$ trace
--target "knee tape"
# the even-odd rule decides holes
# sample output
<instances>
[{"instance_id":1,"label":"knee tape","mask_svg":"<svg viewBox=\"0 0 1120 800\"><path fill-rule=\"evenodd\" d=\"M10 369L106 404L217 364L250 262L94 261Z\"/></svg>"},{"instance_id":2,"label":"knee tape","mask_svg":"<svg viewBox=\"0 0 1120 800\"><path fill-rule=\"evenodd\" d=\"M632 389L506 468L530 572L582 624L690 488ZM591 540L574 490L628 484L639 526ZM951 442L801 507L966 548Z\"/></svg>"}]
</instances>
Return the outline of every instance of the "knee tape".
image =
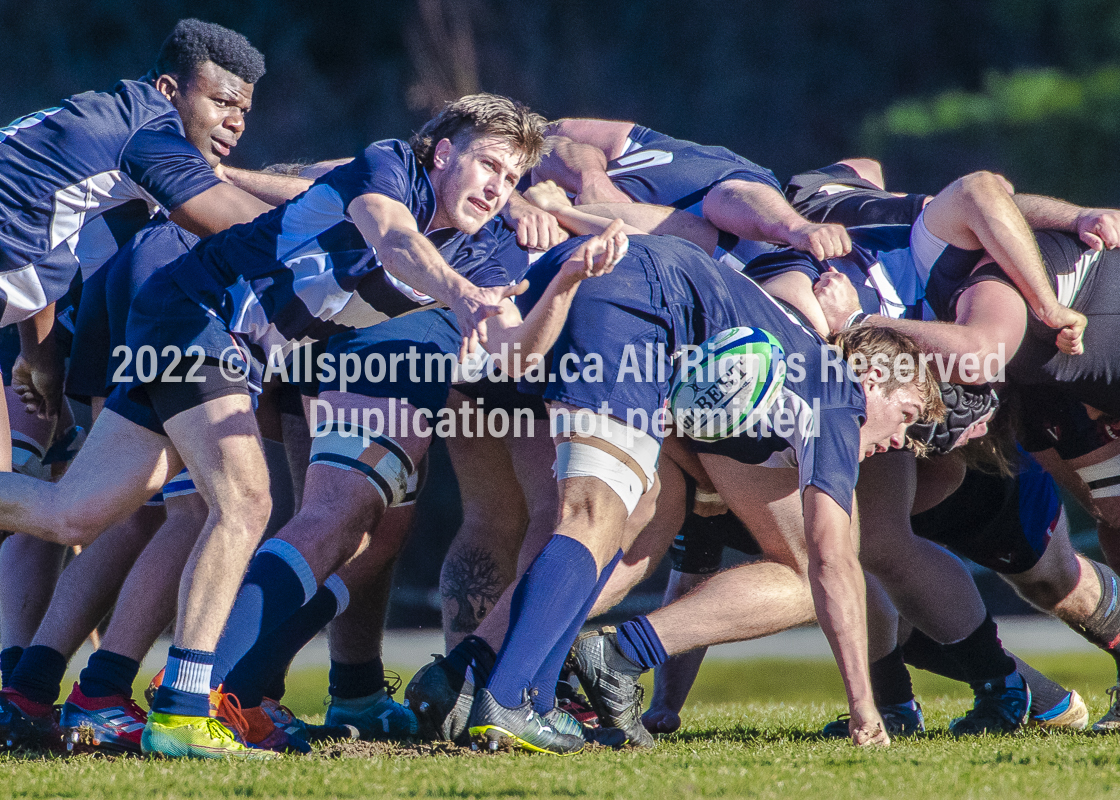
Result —
<instances>
[{"instance_id":1,"label":"knee tape","mask_svg":"<svg viewBox=\"0 0 1120 800\"><path fill-rule=\"evenodd\" d=\"M573 477L596 477L608 485L624 502L628 515L634 511L642 495L652 487L655 476L660 443L652 437L620 422L601 415L589 414L556 417L560 423L560 434L566 438L557 445L555 472L557 480Z\"/></svg>"},{"instance_id":2,"label":"knee tape","mask_svg":"<svg viewBox=\"0 0 1120 800\"><path fill-rule=\"evenodd\" d=\"M1120 496L1120 453L1101 463L1080 468L1076 472L1085 481L1093 498L1100 498Z\"/></svg>"},{"instance_id":3,"label":"knee tape","mask_svg":"<svg viewBox=\"0 0 1120 800\"><path fill-rule=\"evenodd\" d=\"M415 465L401 446L387 437L372 434L360 425L348 426L336 422L319 428L312 440L310 464L320 463L363 474L381 497L387 508L398 506L405 502L409 493L409 479L416 471ZM359 459L370 444L377 444L389 451L372 467Z\"/></svg>"}]
</instances>

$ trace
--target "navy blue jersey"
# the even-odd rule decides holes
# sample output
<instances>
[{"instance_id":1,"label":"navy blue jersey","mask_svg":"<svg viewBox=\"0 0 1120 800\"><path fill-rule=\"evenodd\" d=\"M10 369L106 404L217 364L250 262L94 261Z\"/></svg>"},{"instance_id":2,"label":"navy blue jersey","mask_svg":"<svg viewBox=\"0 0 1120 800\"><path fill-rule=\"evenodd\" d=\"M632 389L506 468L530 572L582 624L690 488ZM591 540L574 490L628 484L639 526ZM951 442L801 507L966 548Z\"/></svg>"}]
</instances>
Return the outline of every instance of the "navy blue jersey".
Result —
<instances>
[{"instance_id":1,"label":"navy blue jersey","mask_svg":"<svg viewBox=\"0 0 1120 800\"><path fill-rule=\"evenodd\" d=\"M381 194L404 204L414 216L419 230L424 232L455 270L480 287L504 285L511 281L504 264L509 262L514 233L495 218L473 236L454 229L428 230L436 209L436 196L426 171L403 140L388 140L372 144L356 158L319 178L307 192L251 222L236 226L206 239L190 255L170 267L170 275L190 298L219 314L239 339L270 354L277 345L285 350L301 339L324 339L348 329L365 327L431 305L434 301L388 273L349 216L348 207L354 199L366 194Z\"/></svg>"},{"instance_id":2,"label":"navy blue jersey","mask_svg":"<svg viewBox=\"0 0 1120 800\"><path fill-rule=\"evenodd\" d=\"M568 382L554 366L544 397L596 410L605 402L609 413L633 425L640 412L651 415L668 401L674 367L669 358L687 345L699 345L720 331L745 324L772 332L785 349L789 370L783 388L763 421L753 429L714 445L697 445L702 449L747 463L797 467L802 487L816 485L850 513L860 454L860 432L866 405L861 385L849 378L838 355L746 276L713 260L697 246L672 236L632 236L627 254L610 274L582 282L552 354L552 365L559 365L565 357L586 365L595 353L602 361L601 379L592 380L587 372ZM553 248L529 270L530 290L515 299L524 317L540 297L552 276L584 239L578 237ZM651 359L654 374L645 374L645 347L655 354ZM643 374L640 380L622 370L637 364Z\"/></svg>"},{"instance_id":3,"label":"navy blue jersey","mask_svg":"<svg viewBox=\"0 0 1120 800\"><path fill-rule=\"evenodd\" d=\"M87 276L108 258L144 224L158 206L172 211L184 202L219 183L200 152L186 140L178 112L163 95L148 83L121 81L111 93L90 92L73 96L59 106L24 117L0 129L0 301L3 305L0 325L23 320L63 296L79 268Z\"/></svg>"},{"instance_id":4,"label":"navy blue jersey","mask_svg":"<svg viewBox=\"0 0 1120 800\"><path fill-rule=\"evenodd\" d=\"M77 313L70 365L66 380L66 393L74 398L107 397L112 389L113 377L120 363L119 354L114 355L115 348L126 343L126 326L130 305L140 287L154 272L181 257L199 242L199 238L160 215L139 232L112 257L84 284Z\"/></svg>"},{"instance_id":5,"label":"navy blue jersey","mask_svg":"<svg viewBox=\"0 0 1120 800\"><path fill-rule=\"evenodd\" d=\"M607 164L607 173L616 187L638 202L669 206L701 216L703 199L715 185L733 179L764 184L780 192L781 186L772 172L722 147L701 145L672 137L635 125L631 130L625 154ZM718 258L737 268L761 253L775 249L773 245L738 238L728 234L720 240Z\"/></svg>"}]
</instances>

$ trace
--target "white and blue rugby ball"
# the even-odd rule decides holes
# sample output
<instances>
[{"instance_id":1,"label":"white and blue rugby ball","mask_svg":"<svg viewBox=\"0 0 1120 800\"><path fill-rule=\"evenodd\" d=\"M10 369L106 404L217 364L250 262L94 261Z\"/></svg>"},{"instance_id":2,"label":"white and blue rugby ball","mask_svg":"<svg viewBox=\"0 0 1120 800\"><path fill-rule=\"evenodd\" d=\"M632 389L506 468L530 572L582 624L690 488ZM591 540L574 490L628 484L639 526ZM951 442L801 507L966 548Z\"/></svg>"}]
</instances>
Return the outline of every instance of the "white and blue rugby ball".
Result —
<instances>
[{"instance_id":1,"label":"white and blue rugby ball","mask_svg":"<svg viewBox=\"0 0 1120 800\"><path fill-rule=\"evenodd\" d=\"M679 430L695 440L714 441L733 436L757 423L771 407L783 387L786 373L786 362L783 347L769 331L750 327L734 327L712 336L701 345L702 357L699 365L678 376L679 380L670 396L670 408Z\"/></svg>"}]
</instances>

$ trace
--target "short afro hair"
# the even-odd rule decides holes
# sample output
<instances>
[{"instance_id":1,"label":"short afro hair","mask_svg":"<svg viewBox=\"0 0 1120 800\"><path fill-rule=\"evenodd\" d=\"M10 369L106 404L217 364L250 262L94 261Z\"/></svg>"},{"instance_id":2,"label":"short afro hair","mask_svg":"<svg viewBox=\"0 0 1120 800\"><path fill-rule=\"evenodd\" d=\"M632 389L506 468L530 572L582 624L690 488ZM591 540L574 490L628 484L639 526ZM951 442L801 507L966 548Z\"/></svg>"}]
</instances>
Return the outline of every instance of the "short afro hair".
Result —
<instances>
[{"instance_id":1,"label":"short afro hair","mask_svg":"<svg viewBox=\"0 0 1120 800\"><path fill-rule=\"evenodd\" d=\"M203 64L208 61L237 76L247 83L254 84L265 74L264 56L242 35L216 24L194 19L179 20L171 34L164 42L157 57L154 75L169 74L184 80L191 75Z\"/></svg>"},{"instance_id":2,"label":"short afro hair","mask_svg":"<svg viewBox=\"0 0 1120 800\"><path fill-rule=\"evenodd\" d=\"M525 171L537 165L545 151L545 119L522 104L503 96L485 93L463 96L457 100L446 103L443 109L410 138L409 143L414 153L425 168L432 169L435 146L445 137L459 145L461 137L493 136L506 140L521 153L520 165Z\"/></svg>"}]
</instances>

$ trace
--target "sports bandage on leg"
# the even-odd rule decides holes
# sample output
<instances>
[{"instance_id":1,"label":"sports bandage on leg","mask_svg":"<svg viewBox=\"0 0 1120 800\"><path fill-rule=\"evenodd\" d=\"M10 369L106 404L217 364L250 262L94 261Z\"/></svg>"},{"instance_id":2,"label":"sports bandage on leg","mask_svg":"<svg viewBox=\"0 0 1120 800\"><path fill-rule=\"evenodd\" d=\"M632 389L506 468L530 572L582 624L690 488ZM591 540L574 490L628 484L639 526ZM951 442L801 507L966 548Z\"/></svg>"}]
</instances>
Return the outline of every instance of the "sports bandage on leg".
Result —
<instances>
[{"instance_id":1,"label":"sports bandage on leg","mask_svg":"<svg viewBox=\"0 0 1120 800\"><path fill-rule=\"evenodd\" d=\"M556 446L556 462L554 470L557 480L574 477L595 477L607 484L622 500L629 514L633 513L642 495L653 486L661 444L651 436L614 419L589 412L555 416L558 432L565 439Z\"/></svg>"},{"instance_id":2,"label":"sports bandage on leg","mask_svg":"<svg viewBox=\"0 0 1120 800\"><path fill-rule=\"evenodd\" d=\"M14 429L11 433L12 445L12 470L23 475L44 480L49 480L52 472L50 466L44 463L47 448L32 438Z\"/></svg>"},{"instance_id":3,"label":"sports bandage on leg","mask_svg":"<svg viewBox=\"0 0 1120 800\"><path fill-rule=\"evenodd\" d=\"M1120 453L1100 463L1076 469L1077 474L1085 481L1093 498L1102 498L1120 496Z\"/></svg>"},{"instance_id":4,"label":"sports bandage on leg","mask_svg":"<svg viewBox=\"0 0 1120 800\"><path fill-rule=\"evenodd\" d=\"M384 501L386 508L398 506L406 500L409 492L409 479L417 470L411 459L400 445L387 437L375 435L360 425L346 425L337 421L320 427L313 436L310 463L319 463L363 474L372 485ZM377 444L388 450L374 466L370 466L359 459L369 444Z\"/></svg>"}]
</instances>

